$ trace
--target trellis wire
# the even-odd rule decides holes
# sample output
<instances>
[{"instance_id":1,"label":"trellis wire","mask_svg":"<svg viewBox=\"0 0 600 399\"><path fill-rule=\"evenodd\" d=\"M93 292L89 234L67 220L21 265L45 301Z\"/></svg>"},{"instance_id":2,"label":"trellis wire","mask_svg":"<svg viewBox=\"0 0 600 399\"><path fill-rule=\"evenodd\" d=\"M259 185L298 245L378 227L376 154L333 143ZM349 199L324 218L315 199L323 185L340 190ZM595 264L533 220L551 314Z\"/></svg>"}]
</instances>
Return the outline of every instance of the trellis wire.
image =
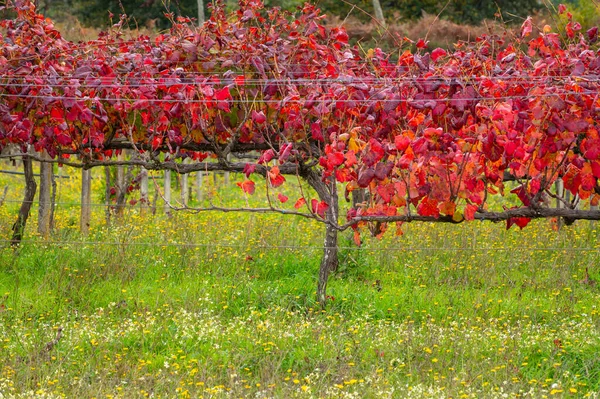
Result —
<instances>
[{"instance_id":1,"label":"trellis wire","mask_svg":"<svg viewBox=\"0 0 600 399\"><path fill-rule=\"evenodd\" d=\"M101 76L77 77L59 76L60 79L69 79L63 83L43 82L36 82L40 77L26 76L0 77L0 87L22 87L83 88L89 87L97 89L99 84L85 83L83 82L98 80L102 81L102 89L111 88L118 88L145 87L159 85L187 85L220 86L226 84L234 84L241 87L252 84L297 84L312 85L326 83L353 84L362 83L372 84L381 83L426 83L439 82L450 84L454 81L450 78L436 77L373 77L365 78L352 76L332 78L246 78L241 82L236 81L236 76L225 77L219 81L211 81L211 74L200 74L186 73L185 76L143 77L127 76L120 82L112 78L108 78ZM520 76L498 76L477 75L463 77L462 83L481 83L491 81L500 81L506 83L529 83L538 81L549 82L563 81L569 83L592 82L599 82L600 78L596 75L576 75ZM206 78L210 80L197 80L190 82L188 75L192 77L196 76ZM42 76L46 79L52 78L54 76ZM74 86L73 81L77 81L77 86ZM237 77L244 77L244 75L238 75ZM26 83L13 83L20 81ZM141 81L136 83L130 81Z\"/></svg>"},{"instance_id":2,"label":"trellis wire","mask_svg":"<svg viewBox=\"0 0 600 399\"><path fill-rule=\"evenodd\" d=\"M100 241L72 241L50 240L21 240L20 244L30 244L38 246L51 245L61 246L62 245L74 245L78 246L97 245L128 247L126 246L147 247L208 248L212 247L221 248L241 248L254 250L257 249L271 249L275 250L282 249L305 250L324 250L325 246L283 245L232 244L220 243L167 243L145 242L129 242L125 243ZM587 247L583 248L551 247L477 247L473 246L457 247L379 247L337 246L337 250L374 251L397 252L434 251L515 251L515 250L536 251L597 252L600 257L600 248ZM12 240L1 239L0 243L11 244Z\"/></svg>"},{"instance_id":3,"label":"trellis wire","mask_svg":"<svg viewBox=\"0 0 600 399\"><path fill-rule=\"evenodd\" d=\"M356 104L387 103L432 102L446 102L454 100L459 101L494 101L510 99L545 98L568 94L577 95L598 95L598 91L589 90L587 91L566 91L554 92L550 93L484 97L461 97L422 99L407 98L389 99L366 99L362 100L349 98L345 99L318 99L310 100L306 99L302 100L288 99L265 100L243 99L236 100L232 99L222 101L227 103L236 104L254 104L258 103L273 104L303 104L308 101L318 104L322 103L331 104L338 102L352 102ZM129 98L125 97L88 97L66 96L15 94L0 93L0 97L37 99L51 101L61 100L104 101L157 103L211 104L221 101L214 99L141 99L133 97Z\"/></svg>"},{"instance_id":4,"label":"trellis wire","mask_svg":"<svg viewBox=\"0 0 600 399\"><path fill-rule=\"evenodd\" d=\"M88 206L109 207L113 207L121 206L116 204L111 203L109 204L93 203L89 204L87 203L84 205ZM53 205L68 206L82 206L82 204L80 203L62 202L53 202ZM7 203L11 203L22 204L24 201L19 200L5 200L2 202ZM38 205L39 205L40 201L26 201L25 202L33 204ZM135 205L125 204L127 205L122 205L125 206L132 207ZM138 202L140 202L139 199Z\"/></svg>"}]
</instances>

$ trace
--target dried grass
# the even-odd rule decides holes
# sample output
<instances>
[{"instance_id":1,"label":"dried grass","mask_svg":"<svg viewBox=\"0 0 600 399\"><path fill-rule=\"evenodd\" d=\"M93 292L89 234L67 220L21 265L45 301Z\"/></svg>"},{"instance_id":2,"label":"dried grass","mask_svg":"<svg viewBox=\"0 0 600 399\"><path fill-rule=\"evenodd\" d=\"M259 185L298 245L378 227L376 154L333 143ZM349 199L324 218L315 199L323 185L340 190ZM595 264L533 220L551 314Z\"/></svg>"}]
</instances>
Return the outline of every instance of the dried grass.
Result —
<instances>
[{"instance_id":1,"label":"dried grass","mask_svg":"<svg viewBox=\"0 0 600 399\"><path fill-rule=\"evenodd\" d=\"M55 28L61 33L62 37L67 40L76 42L83 41L83 42L97 39L99 35L104 29L85 26L74 16L70 15L62 15L58 21L54 21ZM146 26L140 28L130 24L130 29L124 29L123 32L125 38L131 38L143 35L147 35L151 37L158 35L158 30Z\"/></svg>"},{"instance_id":2,"label":"dried grass","mask_svg":"<svg viewBox=\"0 0 600 399\"><path fill-rule=\"evenodd\" d=\"M420 20L408 22L397 22L390 24L385 28L374 22L365 23L351 16L343 20L338 17L330 17L327 21L328 25L333 26L343 25L347 30L350 37L355 41L385 48L395 47L405 37L415 41L422 38L427 38L430 42L430 47L443 47L448 48L460 41L472 40L484 34L496 34L501 35L509 31L514 31L515 27L506 25L496 21L484 21L479 25L461 25L448 20L440 19L433 15L425 14Z\"/></svg>"}]
</instances>

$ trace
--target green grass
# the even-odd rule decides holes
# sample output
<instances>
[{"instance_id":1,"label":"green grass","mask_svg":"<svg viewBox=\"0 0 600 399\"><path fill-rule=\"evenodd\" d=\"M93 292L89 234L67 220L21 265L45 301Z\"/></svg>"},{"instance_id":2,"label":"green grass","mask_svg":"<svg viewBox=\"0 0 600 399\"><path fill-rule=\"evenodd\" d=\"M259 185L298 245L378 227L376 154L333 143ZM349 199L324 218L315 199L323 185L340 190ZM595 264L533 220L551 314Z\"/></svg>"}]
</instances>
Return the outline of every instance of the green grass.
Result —
<instances>
[{"instance_id":1,"label":"green grass","mask_svg":"<svg viewBox=\"0 0 600 399\"><path fill-rule=\"evenodd\" d=\"M209 214L141 215L133 208L110 227L104 226L102 208L95 210L91 235L82 238L77 232L77 208L66 208L57 213L59 230L45 241L36 235L34 213L23 245L16 251L5 244L0 248L0 398L19 397L159 397L388 398L597 397L600 389L600 286L581 283L587 266L593 279L600 280L600 228L583 221L555 233L546 221L537 221L522 231L504 229L503 225L472 223L454 226L411 224L400 238L389 234L382 240L366 239L362 248L353 247L345 233L341 238L340 269L332 276L327 293L333 297L324 311L315 302L316 275L321 254L322 227L314 222L272 215ZM0 233L7 238L18 206L9 202L0 208ZM62 336L49 352L44 349L61 328ZM65 185L62 192L66 203L76 197Z\"/></svg>"}]
</instances>

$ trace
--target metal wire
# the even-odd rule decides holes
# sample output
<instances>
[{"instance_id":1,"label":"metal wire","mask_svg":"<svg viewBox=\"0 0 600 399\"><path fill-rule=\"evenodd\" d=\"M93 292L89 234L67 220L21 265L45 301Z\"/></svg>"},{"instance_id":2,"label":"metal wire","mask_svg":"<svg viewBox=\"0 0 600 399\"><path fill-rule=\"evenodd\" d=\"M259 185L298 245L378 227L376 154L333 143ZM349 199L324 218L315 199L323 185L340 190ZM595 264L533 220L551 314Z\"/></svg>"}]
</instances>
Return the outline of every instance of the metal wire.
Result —
<instances>
[{"instance_id":1,"label":"metal wire","mask_svg":"<svg viewBox=\"0 0 600 399\"><path fill-rule=\"evenodd\" d=\"M251 244L231 244L214 242L212 243L167 243L145 242L129 242L125 243L101 241L73 241L51 240L23 240L19 242L38 246L51 245L67 245L82 246L93 245L116 246L125 247L129 246L140 247L148 247L207 248L213 247L222 248L269 249L317 250L323 250L325 246L297 245L262 245L253 243ZM434 251L515 251L515 247L477 247L473 246L457 247L379 247L337 246L338 250L372 251L399 252ZM579 252L596 252L600 257L600 248L596 248L584 247L580 248L552 247L520 247L519 250L524 251L556 251ZM13 244L11 240L1 239L0 243Z\"/></svg>"},{"instance_id":2,"label":"metal wire","mask_svg":"<svg viewBox=\"0 0 600 399\"><path fill-rule=\"evenodd\" d=\"M119 205L113 203L109 204L92 203L90 204L86 204L86 206L111 207L118 207ZM82 204L80 203L72 203L58 202L54 202L53 205L58 206L58 205L63 206L82 206ZM23 201L15 200L4 200L3 203L15 203L19 204L23 203ZM35 204L39 205L41 203L38 201L27 201L27 203ZM136 205L134 205L124 204L123 207L132 207Z\"/></svg>"},{"instance_id":3,"label":"metal wire","mask_svg":"<svg viewBox=\"0 0 600 399\"><path fill-rule=\"evenodd\" d=\"M246 99L234 100L236 99L223 100L223 102L230 104L254 104L258 103L273 104L303 104L310 101L314 104L330 104L350 102L357 104L390 103L433 102L446 102L454 100L459 101L494 101L512 99L545 98L554 97L561 94L586 95L591 95L598 96L598 91L566 91L538 94L485 97L436 98L430 99L371 99L361 100L349 98L345 99L317 99L313 100L307 99L300 100L294 99L261 100L257 101L253 99ZM63 96L29 95L0 93L0 97L18 98L41 99L50 102L58 100L63 100L104 101L115 101L149 103L173 103L196 104L214 104L220 102L215 99L147 99L119 97L85 97Z\"/></svg>"},{"instance_id":4,"label":"metal wire","mask_svg":"<svg viewBox=\"0 0 600 399\"><path fill-rule=\"evenodd\" d=\"M98 84L89 84L90 80L102 81L102 88L145 87L159 85L192 85L200 84L206 86L217 86L234 83L239 86L251 84L310 84L333 83L347 84L406 83L426 83L439 82L450 84L456 79L440 77L365 77L345 76L334 78L246 78L242 75L233 74L218 81L211 80L213 76L209 74L198 74L197 77L205 78L205 80L185 81L188 75L183 76L145 77L123 76L124 82L115 82L119 77L90 76L86 77L79 77L57 76L66 81L62 83L53 83L48 80L58 77L48 76L28 76L0 77L0 87L35 87L76 88L85 87L98 88ZM550 75L542 76L490 76L484 75L463 77L464 84L498 81L506 83L531 83L541 81L562 81L570 83L587 82L600 82L600 77L595 74L578 76L568 75L554 76ZM238 77L244 77L244 81L236 82ZM143 82L132 83L126 81L141 81ZM38 82L42 78L46 80L42 83ZM80 80L89 82L80 84ZM21 81L26 83L13 83ZM189 74L194 78L195 74Z\"/></svg>"}]
</instances>

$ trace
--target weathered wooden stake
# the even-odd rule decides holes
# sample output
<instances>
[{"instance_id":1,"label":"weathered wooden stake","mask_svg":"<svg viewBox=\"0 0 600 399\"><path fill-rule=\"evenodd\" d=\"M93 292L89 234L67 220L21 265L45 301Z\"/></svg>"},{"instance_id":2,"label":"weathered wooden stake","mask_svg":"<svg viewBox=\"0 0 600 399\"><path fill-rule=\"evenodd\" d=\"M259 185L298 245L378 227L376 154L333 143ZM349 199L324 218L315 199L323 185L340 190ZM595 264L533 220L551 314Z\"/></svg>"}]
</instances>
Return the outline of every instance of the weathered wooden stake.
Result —
<instances>
[{"instance_id":1,"label":"weathered wooden stake","mask_svg":"<svg viewBox=\"0 0 600 399\"><path fill-rule=\"evenodd\" d=\"M116 171L116 184L115 184L117 192L116 201L116 214L119 218L122 217L125 209L127 189L124 166L122 165L118 165ZM124 152L118 155L117 160L120 161L124 160Z\"/></svg>"},{"instance_id":2,"label":"weathered wooden stake","mask_svg":"<svg viewBox=\"0 0 600 399\"><path fill-rule=\"evenodd\" d=\"M562 179L558 178L555 182L555 188L557 197L556 202L556 207L559 208L564 208L564 205L560 198L563 198L564 192L564 187Z\"/></svg>"},{"instance_id":3,"label":"weathered wooden stake","mask_svg":"<svg viewBox=\"0 0 600 399\"><path fill-rule=\"evenodd\" d=\"M181 177L181 190L180 194L181 202L184 206L188 206L189 192L188 174L182 174ZM185 159L183 163L185 164L189 163L187 158Z\"/></svg>"},{"instance_id":4,"label":"weathered wooden stake","mask_svg":"<svg viewBox=\"0 0 600 399\"><path fill-rule=\"evenodd\" d=\"M203 172L197 172L196 175L196 189L197 201L200 202L203 200Z\"/></svg>"},{"instance_id":5,"label":"weathered wooden stake","mask_svg":"<svg viewBox=\"0 0 600 399\"><path fill-rule=\"evenodd\" d=\"M226 171L224 174L224 183L225 187L228 187L230 183L230 172ZM229 154L226 156L226 160L229 162L231 159L231 154Z\"/></svg>"},{"instance_id":6,"label":"weathered wooden stake","mask_svg":"<svg viewBox=\"0 0 600 399\"><path fill-rule=\"evenodd\" d=\"M82 169L82 178L81 201L80 230L83 235L87 235L89 231L91 215L91 169Z\"/></svg>"},{"instance_id":7,"label":"weathered wooden stake","mask_svg":"<svg viewBox=\"0 0 600 399\"><path fill-rule=\"evenodd\" d=\"M53 163L40 162L40 181L39 200L38 223L38 231L42 236L47 236L51 233L52 219L51 221L52 213L52 193L53 171ZM41 158L50 159L45 151Z\"/></svg>"},{"instance_id":8,"label":"weathered wooden stake","mask_svg":"<svg viewBox=\"0 0 600 399\"><path fill-rule=\"evenodd\" d=\"M171 171L169 170L165 170L164 173L164 196L165 204L164 209L166 214L170 215L171 207L170 209L171 195Z\"/></svg>"},{"instance_id":9,"label":"weathered wooden stake","mask_svg":"<svg viewBox=\"0 0 600 399\"><path fill-rule=\"evenodd\" d=\"M2 195L0 195L0 208L3 205L7 195L9 186L7 184L3 189Z\"/></svg>"},{"instance_id":10,"label":"weathered wooden stake","mask_svg":"<svg viewBox=\"0 0 600 399\"><path fill-rule=\"evenodd\" d=\"M106 224L110 226L111 216L111 171L109 166L104 166L105 180L105 216Z\"/></svg>"},{"instance_id":11,"label":"weathered wooden stake","mask_svg":"<svg viewBox=\"0 0 600 399\"><path fill-rule=\"evenodd\" d=\"M140 183L141 205L142 212L146 212L145 211L148 207L149 203L148 186L148 170L142 167L140 173L141 174Z\"/></svg>"},{"instance_id":12,"label":"weathered wooden stake","mask_svg":"<svg viewBox=\"0 0 600 399\"><path fill-rule=\"evenodd\" d=\"M54 219L56 207L57 187L58 189L56 179L54 173L52 173L51 180L52 189L51 190L51 196L50 205L51 203L50 212L50 232L54 231L55 223L55 217ZM62 167L58 167L58 176L60 179L62 172Z\"/></svg>"},{"instance_id":13,"label":"weathered wooden stake","mask_svg":"<svg viewBox=\"0 0 600 399\"><path fill-rule=\"evenodd\" d=\"M564 185L563 180L559 178L555 181L556 201L556 208L560 209L565 207L563 202L560 200L563 199L564 193ZM563 227L564 223L564 222L563 218L558 218L557 221L557 227L559 230Z\"/></svg>"}]
</instances>

